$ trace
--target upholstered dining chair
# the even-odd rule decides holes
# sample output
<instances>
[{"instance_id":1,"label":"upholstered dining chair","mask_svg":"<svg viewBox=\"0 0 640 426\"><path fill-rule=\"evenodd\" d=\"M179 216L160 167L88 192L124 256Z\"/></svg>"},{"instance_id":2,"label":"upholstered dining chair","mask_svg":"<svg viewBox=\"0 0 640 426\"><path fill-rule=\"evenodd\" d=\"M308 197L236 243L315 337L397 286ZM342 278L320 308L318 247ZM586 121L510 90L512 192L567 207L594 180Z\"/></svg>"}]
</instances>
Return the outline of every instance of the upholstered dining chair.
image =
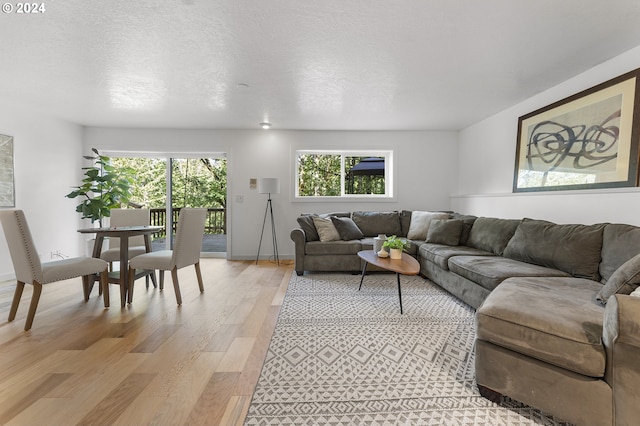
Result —
<instances>
[{"instance_id":1,"label":"upholstered dining chair","mask_svg":"<svg viewBox=\"0 0 640 426\"><path fill-rule=\"evenodd\" d=\"M200 255L207 212L205 208L182 208L179 215L173 250L156 251L139 255L131 259L129 263L129 300L132 300L133 292L133 279L136 269L159 270L160 276L160 290L164 289L164 271L171 271L173 284L178 305L183 304L178 279L177 270L187 266L194 265L200 290L204 292L203 284L200 267Z\"/></svg>"},{"instance_id":2,"label":"upholstered dining chair","mask_svg":"<svg viewBox=\"0 0 640 426\"><path fill-rule=\"evenodd\" d=\"M150 209L110 209L110 227L141 226L149 225L150 221ZM108 262L111 270L113 262L120 262L120 238L109 238L109 248L101 253L100 258ZM143 235L130 237L128 251L128 260L138 255L146 253L145 239ZM149 276L155 288L156 285L155 273L153 272L145 276L147 288L149 285Z\"/></svg>"},{"instance_id":3,"label":"upholstered dining chair","mask_svg":"<svg viewBox=\"0 0 640 426\"><path fill-rule=\"evenodd\" d=\"M25 284L32 284L33 292L25 324L25 330L29 330L32 326L43 285L54 282L78 277L82 277L84 300L88 301L90 289L93 280L88 277L92 275L100 275L101 286L104 286L108 279L108 263L103 260L90 257L79 257L41 263L38 255L23 210L0 210L0 218L9 249L17 281L16 288L8 319L10 321L14 321Z\"/></svg>"}]
</instances>

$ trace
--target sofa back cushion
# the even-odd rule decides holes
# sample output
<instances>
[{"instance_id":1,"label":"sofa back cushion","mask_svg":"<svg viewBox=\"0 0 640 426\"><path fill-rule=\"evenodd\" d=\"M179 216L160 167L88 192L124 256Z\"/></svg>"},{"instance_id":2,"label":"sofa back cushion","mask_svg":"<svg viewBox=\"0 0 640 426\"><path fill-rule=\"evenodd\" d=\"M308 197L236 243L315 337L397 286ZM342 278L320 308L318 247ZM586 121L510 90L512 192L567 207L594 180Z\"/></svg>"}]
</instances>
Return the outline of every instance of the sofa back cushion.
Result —
<instances>
[{"instance_id":1,"label":"sofa back cushion","mask_svg":"<svg viewBox=\"0 0 640 426\"><path fill-rule=\"evenodd\" d=\"M408 233L410 227L411 221L412 211L408 210L403 210L399 212L400 217L401 229L401 234L399 234L399 236L406 237Z\"/></svg>"},{"instance_id":2,"label":"sofa back cushion","mask_svg":"<svg viewBox=\"0 0 640 426\"><path fill-rule=\"evenodd\" d=\"M351 217L357 226L361 231L365 237L373 237L379 234L385 234L389 236L393 235L402 236L402 231L399 212L378 212L356 211L353 212Z\"/></svg>"},{"instance_id":3,"label":"sofa back cushion","mask_svg":"<svg viewBox=\"0 0 640 426\"><path fill-rule=\"evenodd\" d=\"M604 229L603 234L603 240L601 258L599 272L602 278L602 282L606 283L616 270L623 264L640 252L640 228L631 225L623 224L607 224Z\"/></svg>"},{"instance_id":4,"label":"sofa back cushion","mask_svg":"<svg viewBox=\"0 0 640 426\"><path fill-rule=\"evenodd\" d=\"M501 256L519 224L521 220L509 219L503 219L483 217L479 217L473 222L466 245L496 254Z\"/></svg>"},{"instance_id":5,"label":"sofa back cushion","mask_svg":"<svg viewBox=\"0 0 640 426\"><path fill-rule=\"evenodd\" d=\"M587 225L572 224L560 225L541 220L523 219L511 240L504 251L504 257L557 269L568 273L575 277L600 281L599 267L605 224Z\"/></svg>"}]
</instances>

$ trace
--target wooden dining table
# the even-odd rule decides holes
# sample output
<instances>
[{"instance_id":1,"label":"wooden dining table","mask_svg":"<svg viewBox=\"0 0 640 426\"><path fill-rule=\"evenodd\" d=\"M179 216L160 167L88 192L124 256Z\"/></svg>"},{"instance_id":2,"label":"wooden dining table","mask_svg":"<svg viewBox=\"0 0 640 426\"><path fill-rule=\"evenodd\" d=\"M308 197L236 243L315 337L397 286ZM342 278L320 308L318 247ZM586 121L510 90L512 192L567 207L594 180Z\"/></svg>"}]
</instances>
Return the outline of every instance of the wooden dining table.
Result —
<instances>
[{"instance_id":1,"label":"wooden dining table","mask_svg":"<svg viewBox=\"0 0 640 426\"><path fill-rule=\"evenodd\" d=\"M151 252L151 235L165 229L161 226L123 226L121 227L110 227L88 228L78 229L78 232L84 234L96 234L96 239L93 250L92 256L96 258L100 258L103 244L105 237L120 239L120 269L119 274L109 274L109 282L123 285L127 295L128 303L132 303L129 288L128 260L129 242L129 238L134 236L143 235L145 243L146 252ZM103 291L108 291L108 289L103 289Z\"/></svg>"}]
</instances>

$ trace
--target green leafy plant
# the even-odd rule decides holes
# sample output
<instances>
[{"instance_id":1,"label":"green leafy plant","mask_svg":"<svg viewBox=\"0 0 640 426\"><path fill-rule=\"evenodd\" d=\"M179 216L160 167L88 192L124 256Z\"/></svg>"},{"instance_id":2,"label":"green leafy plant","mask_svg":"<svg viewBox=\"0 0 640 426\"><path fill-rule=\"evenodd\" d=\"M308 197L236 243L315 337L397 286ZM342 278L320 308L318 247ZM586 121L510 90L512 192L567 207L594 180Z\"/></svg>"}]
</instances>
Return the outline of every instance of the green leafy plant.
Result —
<instances>
[{"instance_id":1,"label":"green leafy plant","mask_svg":"<svg viewBox=\"0 0 640 426\"><path fill-rule=\"evenodd\" d=\"M400 238L395 235L392 235L385 240L383 244L384 248L404 250L410 246L410 242L405 239Z\"/></svg>"},{"instance_id":2,"label":"green leafy plant","mask_svg":"<svg viewBox=\"0 0 640 426\"><path fill-rule=\"evenodd\" d=\"M97 220L102 227L102 218L110 216L110 210L127 203L131 195L131 187L134 177L133 169L111 166L109 157L100 154L97 149L91 148L96 156L82 156L95 162L93 166L84 168L84 177L81 185L65 196L72 199L78 197L82 197L82 202L76 207L76 211L82 214L82 218L90 218L92 223Z\"/></svg>"}]
</instances>

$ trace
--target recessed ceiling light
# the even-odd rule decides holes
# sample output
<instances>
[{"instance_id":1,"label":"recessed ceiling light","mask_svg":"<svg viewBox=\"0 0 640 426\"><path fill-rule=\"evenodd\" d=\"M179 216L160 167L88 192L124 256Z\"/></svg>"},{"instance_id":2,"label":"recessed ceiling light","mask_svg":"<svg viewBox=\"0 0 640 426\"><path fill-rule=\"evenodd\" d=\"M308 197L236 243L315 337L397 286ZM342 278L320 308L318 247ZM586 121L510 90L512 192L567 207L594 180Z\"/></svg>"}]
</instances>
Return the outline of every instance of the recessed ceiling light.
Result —
<instances>
[{"instance_id":1,"label":"recessed ceiling light","mask_svg":"<svg viewBox=\"0 0 640 426\"><path fill-rule=\"evenodd\" d=\"M269 129L271 126L272 125L268 122L262 122L258 124L263 128L261 129Z\"/></svg>"}]
</instances>

